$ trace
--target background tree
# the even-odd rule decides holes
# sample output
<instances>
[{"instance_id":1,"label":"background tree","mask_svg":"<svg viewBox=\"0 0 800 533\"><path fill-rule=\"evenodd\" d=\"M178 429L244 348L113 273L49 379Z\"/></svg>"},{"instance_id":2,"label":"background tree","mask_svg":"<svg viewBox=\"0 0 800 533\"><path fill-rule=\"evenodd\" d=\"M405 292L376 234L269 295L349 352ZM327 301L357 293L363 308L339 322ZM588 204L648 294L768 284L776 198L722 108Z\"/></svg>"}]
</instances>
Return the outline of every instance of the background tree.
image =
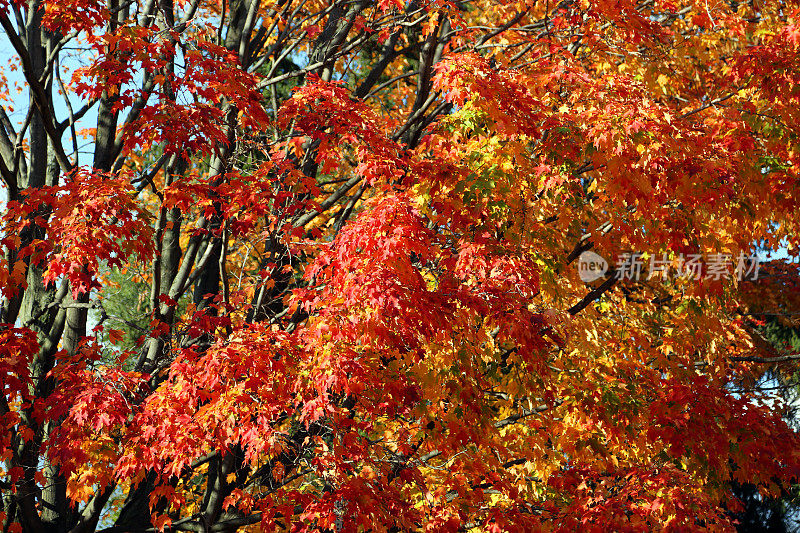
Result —
<instances>
[{"instance_id":1,"label":"background tree","mask_svg":"<svg viewBox=\"0 0 800 533\"><path fill-rule=\"evenodd\" d=\"M3 531L230 531L245 527L313 531L730 529L731 484L749 482L765 495L777 495L798 476L798 438L782 419L782 406L731 387L773 361L741 314L745 300L736 279L753 274L753 262L737 260L760 243L797 250L799 35L796 4L636 2L486 2L111 0L1 2L0 21L14 56L8 69L22 73L27 101L18 117L9 110L19 100L3 93L0 170L8 196L3 222L0 434ZM146 335L108 327L121 317L105 267L136 274L146 288ZM609 259L612 270L587 288L573 265L589 249ZM88 322L89 309L99 310L102 332Z\"/></svg>"}]
</instances>

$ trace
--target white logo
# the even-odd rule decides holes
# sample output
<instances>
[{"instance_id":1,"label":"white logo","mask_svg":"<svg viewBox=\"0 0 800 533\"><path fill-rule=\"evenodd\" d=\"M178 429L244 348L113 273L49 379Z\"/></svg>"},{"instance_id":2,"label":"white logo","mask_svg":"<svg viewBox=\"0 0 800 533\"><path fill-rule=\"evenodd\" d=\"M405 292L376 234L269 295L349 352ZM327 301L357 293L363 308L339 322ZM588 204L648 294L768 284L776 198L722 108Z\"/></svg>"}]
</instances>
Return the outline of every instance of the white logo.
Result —
<instances>
[{"instance_id":1,"label":"white logo","mask_svg":"<svg viewBox=\"0 0 800 533\"><path fill-rule=\"evenodd\" d=\"M583 282L588 283L598 279L604 276L608 270L608 263L602 256L590 251L585 251L578 257L578 263L579 277Z\"/></svg>"}]
</instances>

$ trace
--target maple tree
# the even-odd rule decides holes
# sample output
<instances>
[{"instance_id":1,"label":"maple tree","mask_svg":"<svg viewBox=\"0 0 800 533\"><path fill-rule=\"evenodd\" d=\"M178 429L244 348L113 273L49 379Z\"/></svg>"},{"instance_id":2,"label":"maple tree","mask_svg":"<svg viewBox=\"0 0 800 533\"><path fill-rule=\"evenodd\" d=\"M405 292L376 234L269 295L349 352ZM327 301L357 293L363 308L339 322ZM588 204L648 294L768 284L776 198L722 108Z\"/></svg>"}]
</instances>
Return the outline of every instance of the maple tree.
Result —
<instances>
[{"instance_id":1,"label":"maple tree","mask_svg":"<svg viewBox=\"0 0 800 533\"><path fill-rule=\"evenodd\" d=\"M746 312L759 302L789 314L796 308L795 276L774 276L759 284L739 283L732 260L762 245L796 254L800 116L800 6L791 2L688 3L663 0L508 1L128 0L1 0L0 20L13 56L3 74L0 167L7 197L2 218L0 349L2 531L429 531L726 530L732 528L733 484L752 483L764 496L779 496L800 473L800 441L782 418L782 406L751 386L770 364L792 365L799 357L771 352ZM577 258L591 249L612 262L610 273L587 285L578 277ZM661 275L623 276L632 267L612 260L634 252L660 261ZM681 257L718 258L716 275L678 276Z\"/></svg>"}]
</instances>

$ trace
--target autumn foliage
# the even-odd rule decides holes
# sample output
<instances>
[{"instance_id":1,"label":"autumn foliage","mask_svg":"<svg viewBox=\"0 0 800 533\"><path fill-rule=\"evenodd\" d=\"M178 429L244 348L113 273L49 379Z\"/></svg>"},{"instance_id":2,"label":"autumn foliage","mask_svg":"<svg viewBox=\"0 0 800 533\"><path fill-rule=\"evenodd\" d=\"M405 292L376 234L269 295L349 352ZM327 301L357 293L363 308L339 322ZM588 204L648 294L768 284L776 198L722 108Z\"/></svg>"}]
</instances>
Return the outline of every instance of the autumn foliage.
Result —
<instances>
[{"instance_id":1,"label":"autumn foliage","mask_svg":"<svg viewBox=\"0 0 800 533\"><path fill-rule=\"evenodd\" d=\"M335 0L0 0L0 20L11 59L0 68L0 167L7 197L2 214L0 349L0 521L3 532L290 531L725 531L734 528L732 483L752 483L766 496L781 496L800 475L800 439L783 418L785 406L764 391L764 372L778 361L789 374L797 357L779 356L759 334L753 312L791 314L798 308L796 268L771 265L757 281L752 263L736 262L765 248L796 254L800 188L800 4L792 2L557 1ZM610 262L607 274L586 284L579 276L579 257L590 250ZM641 258L636 272L617 257ZM682 260L697 257L693 271Z\"/></svg>"}]
</instances>

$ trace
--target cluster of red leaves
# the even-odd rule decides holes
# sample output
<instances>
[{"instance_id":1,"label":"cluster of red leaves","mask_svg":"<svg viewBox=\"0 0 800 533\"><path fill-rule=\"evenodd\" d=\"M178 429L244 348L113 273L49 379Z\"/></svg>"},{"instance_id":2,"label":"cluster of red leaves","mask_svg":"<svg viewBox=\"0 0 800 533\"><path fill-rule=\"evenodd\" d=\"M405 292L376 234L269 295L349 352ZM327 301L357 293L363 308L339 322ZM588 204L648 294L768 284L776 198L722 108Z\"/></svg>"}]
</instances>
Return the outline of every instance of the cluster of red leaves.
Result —
<instances>
[{"instance_id":1,"label":"cluster of red leaves","mask_svg":"<svg viewBox=\"0 0 800 533\"><path fill-rule=\"evenodd\" d=\"M3 395L5 406L9 403L27 410L31 408L32 397L29 389L30 379L30 373L29 366L39 349L35 333L26 328L18 328L4 327L0 332L0 391ZM29 429L20 423L20 409L11 410L3 409L0 413L0 449L4 450L4 454L9 452L14 438L18 432L25 432ZM23 440L28 440L33 436L25 433L20 435Z\"/></svg>"},{"instance_id":2,"label":"cluster of red leaves","mask_svg":"<svg viewBox=\"0 0 800 533\"><path fill-rule=\"evenodd\" d=\"M134 258L147 259L152 254L151 227L147 215L135 201L130 180L123 176L111 176L81 168L74 171L63 185L36 189L27 194L22 202L9 202L3 221L6 234L4 245L11 249L19 249L18 260L26 259L33 264L45 262L47 269L44 281L48 283L63 278L68 279L74 296L87 292L98 286L96 278L101 263L117 267ZM35 237L21 247L22 237L30 233ZM46 239L35 238L46 233ZM13 280L20 283L24 280Z\"/></svg>"},{"instance_id":3,"label":"cluster of red leaves","mask_svg":"<svg viewBox=\"0 0 800 533\"><path fill-rule=\"evenodd\" d=\"M348 154L357 164L354 170L370 184L377 181L388 182L404 177L407 165L403 147L387 135L390 124L376 116L375 112L363 101L354 100L347 89L340 83L312 80L298 91L282 108L280 124L284 126L294 119L297 129L318 145L316 152L316 160L323 174L333 172L346 160L344 148L350 149ZM305 142L304 137L297 137L291 141L298 151Z\"/></svg>"}]
</instances>

